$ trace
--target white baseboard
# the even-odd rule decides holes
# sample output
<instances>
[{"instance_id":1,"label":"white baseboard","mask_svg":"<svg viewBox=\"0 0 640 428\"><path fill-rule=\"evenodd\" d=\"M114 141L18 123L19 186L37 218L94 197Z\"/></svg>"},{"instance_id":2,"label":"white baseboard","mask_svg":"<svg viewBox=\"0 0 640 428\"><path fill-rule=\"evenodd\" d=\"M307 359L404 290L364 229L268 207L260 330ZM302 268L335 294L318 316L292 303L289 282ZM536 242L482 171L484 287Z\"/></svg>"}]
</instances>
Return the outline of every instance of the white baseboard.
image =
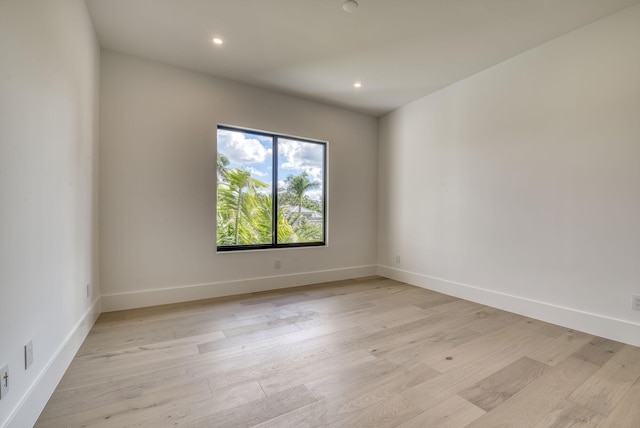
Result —
<instances>
[{"instance_id":1,"label":"white baseboard","mask_svg":"<svg viewBox=\"0 0 640 428\"><path fill-rule=\"evenodd\" d=\"M109 294L102 294L102 311L106 312L174 303L263 291L333 281L376 275L376 265L368 265L345 268L266 277L261 277L230 281L140 291Z\"/></svg>"},{"instance_id":2,"label":"white baseboard","mask_svg":"<svg viewBox=\"0 0 640 428\"><path fill-rule=\"evenodd\" d=\"M539 301L438 278L386 266L378 265L377 274L381 276L393 279L423 288L504 310L587 333L633 345L640 346L640 324L580 310L556 305L551 303Z\"/></svg>"},{"instance_id":3,"label":"white baseboard","mask_svg":"<svg viewBox=\"0 0 640 428\"><path fill-rule=\"evenodd\" d=\"M93 303L63 341L19 402L7 420L5 428L21 428L33 426L70 364L101 312L101 301L99 297Z\"/></svg>"}]
</instances>

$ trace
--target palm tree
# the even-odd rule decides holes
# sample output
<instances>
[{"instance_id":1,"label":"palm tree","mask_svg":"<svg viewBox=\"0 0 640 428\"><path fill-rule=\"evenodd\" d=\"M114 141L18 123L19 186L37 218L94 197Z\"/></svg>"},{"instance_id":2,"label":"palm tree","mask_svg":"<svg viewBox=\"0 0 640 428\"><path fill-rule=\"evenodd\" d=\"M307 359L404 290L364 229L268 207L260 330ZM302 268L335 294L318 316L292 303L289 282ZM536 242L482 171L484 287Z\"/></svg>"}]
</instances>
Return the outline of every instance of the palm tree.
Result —
<instances>
[{"instance_id":1,"label":"palm tree","mask_svg":"<svg viewBox=\"0 0 640 428\"><path fill-rule=\"evenodd\" d=\"M294 176L289 176L286 180L286 191L292 195L298 207L298 219L301 215L302 206L306 192L319 188L321 183L310 181L307 172L303 171L300 175Z\"/></svg>"},{"instance_id":2,"label":"palm tree","mask_svg":"<svg viewBox=\"0 0 640 428\"><path fill-rule=\"evenodd\" d=\"M228 166L230 162L228 158L224 155L222 155L218 153L217 156L217 177L219 182L223 180L225 178L229 171Z\"/></svg>"},{"instance_id":3,"label":"palm tree","mask_svg":"<svg viewBox=\"0 0 640 428\"><path fill-rule=\"evenodd\" d=\"M218 241L230 241L222 239L226 235L228 239L230 234L233 234L233 239L226 244L255 244L254 212L259 206L261 200L257 189L269 187L267 184L251 176L250 172L244 169L227 169L223 179L218 185L218 231Z\"/></svg>"},{"instance_id":4,"label":"palm tree","mask_svg":"<svg viewBox=\"0 0 640 428\"><path fill-rule=\"evenodd\" d=\"M271 243L273 240L273 228L272 221L273 199L272 195L267 195L257 194L257 202L252 214L252 223L255 235L253 239L253 243Z\"/></svg>"},{"instance_id":5,"label":"palm tree","mask_svg":"<svg viewBox=\"0 0 640 428\"><path fill-rule=\"evenodd\" d=\"M228 168L228 159L219 155L217 164L218 178L217 207L217 246L265 244L273 241L273 227L272 196L260 193L259 189L265 188L269 185L256 179L245 169ZM302 216L302 206L317 211L317 203L304 194L309 190L317 188L321 184L311 182L307 173L303 173L297 176L290 176L287 180L287 187L281 191L278 197L280 206L277 218L277 242L282 243L307 242L320 240L322 235L322 226L305 222ZM298 205L297 213L289 211L287 205L282 205L283 201L290 206Z\"/></svg>"}]
</instances>

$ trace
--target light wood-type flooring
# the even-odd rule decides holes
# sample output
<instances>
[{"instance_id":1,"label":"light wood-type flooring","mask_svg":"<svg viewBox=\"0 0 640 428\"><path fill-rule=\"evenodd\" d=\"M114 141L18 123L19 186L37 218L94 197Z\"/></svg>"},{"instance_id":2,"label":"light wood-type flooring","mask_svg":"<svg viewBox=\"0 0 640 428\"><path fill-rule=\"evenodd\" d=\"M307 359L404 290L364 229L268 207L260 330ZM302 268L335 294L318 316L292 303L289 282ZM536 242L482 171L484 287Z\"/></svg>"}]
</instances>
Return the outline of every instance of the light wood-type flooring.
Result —
<instances>
[{"instance_id":1,"label":"light wood-type flooring","mask_svg":"<svg viewBox=\"0 0 640 428\"><path fill-rule=\"evenodd\" d=\"M595 427L640 428L640 348L634 347L386 279L375 277L188 303L101 314L40 417L36 427L338 427L419 427L423 428L500 427Z\"/></svg>"}]
</instances>

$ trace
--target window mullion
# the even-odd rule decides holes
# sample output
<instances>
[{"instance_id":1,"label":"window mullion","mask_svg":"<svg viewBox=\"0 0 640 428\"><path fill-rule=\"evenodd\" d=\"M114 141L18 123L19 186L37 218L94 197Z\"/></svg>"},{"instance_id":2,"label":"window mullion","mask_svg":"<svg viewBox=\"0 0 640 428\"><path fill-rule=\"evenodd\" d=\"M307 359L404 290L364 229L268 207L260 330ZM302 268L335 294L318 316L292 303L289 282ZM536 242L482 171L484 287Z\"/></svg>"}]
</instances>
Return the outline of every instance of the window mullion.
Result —
<instances>
[{"instance_id":1,"label":"window mullion","mask_svg":"<svg viewBox=\"0 0 640 428\"><path fill-rule=\"evenodd\" d=\"M272 245L276 246L278 242L278 137L274 135L272 138Z\"/></svg>"}]
</instances>

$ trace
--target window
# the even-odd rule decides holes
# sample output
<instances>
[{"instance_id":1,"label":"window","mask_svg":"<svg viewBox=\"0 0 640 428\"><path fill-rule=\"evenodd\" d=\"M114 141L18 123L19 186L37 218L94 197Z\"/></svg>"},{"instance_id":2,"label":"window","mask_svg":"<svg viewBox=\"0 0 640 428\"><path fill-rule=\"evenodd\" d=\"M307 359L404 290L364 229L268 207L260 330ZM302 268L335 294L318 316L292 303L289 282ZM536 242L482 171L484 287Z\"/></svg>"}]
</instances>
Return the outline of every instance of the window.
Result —
<instances>
[{"instance_id":1,"label":"window","mask_svg":"<svg viewBox=\"0 0 640 428\"><path fill-rule=\"evenodd\" d=\"M218 251L324 245L326 233L326 143L270 133L223 126L219 126L217 132L217 209L216 214Z\"/></svg>"}]
</instances>

